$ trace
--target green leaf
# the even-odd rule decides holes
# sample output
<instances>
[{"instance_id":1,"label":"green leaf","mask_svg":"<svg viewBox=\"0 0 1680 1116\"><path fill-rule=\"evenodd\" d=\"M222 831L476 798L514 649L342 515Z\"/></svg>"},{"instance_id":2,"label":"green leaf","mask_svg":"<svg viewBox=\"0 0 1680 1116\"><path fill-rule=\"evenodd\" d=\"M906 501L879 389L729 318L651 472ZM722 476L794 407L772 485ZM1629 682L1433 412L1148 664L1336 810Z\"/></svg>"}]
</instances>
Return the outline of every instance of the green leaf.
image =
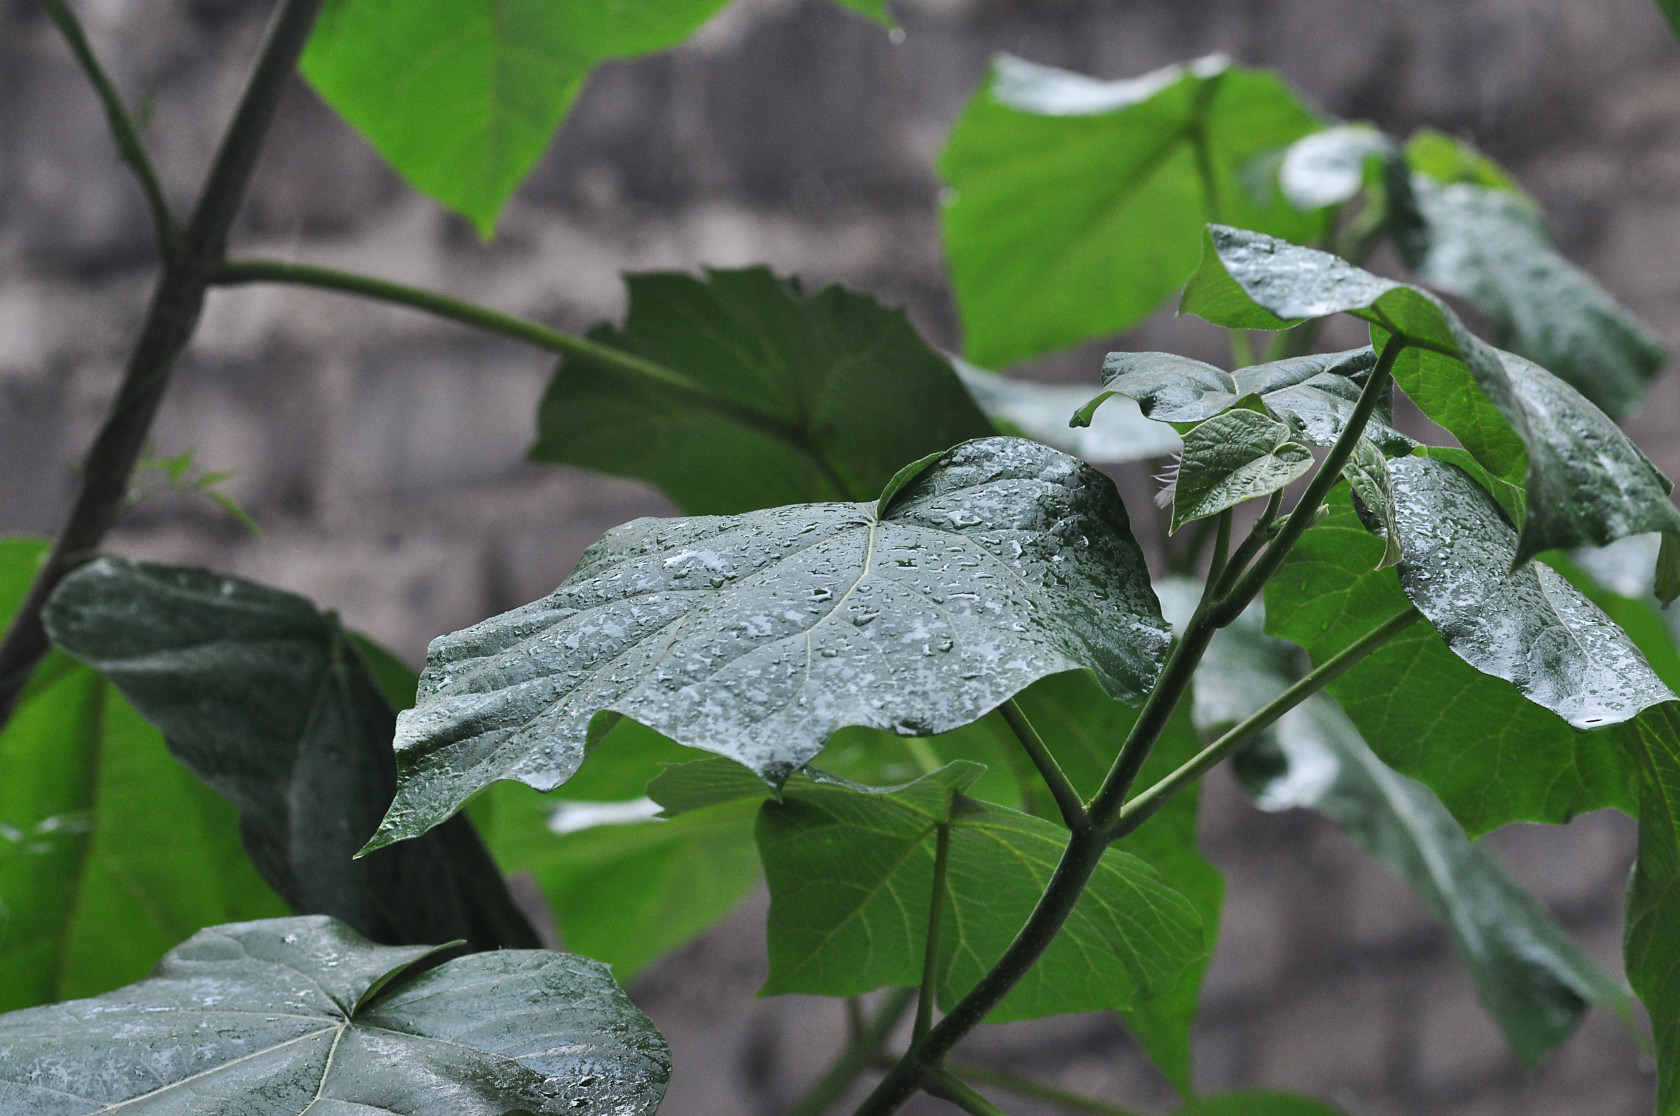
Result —
<instances>
[{"instance_id":1,"label":"green leaf","mask_svg":"<svg viewBox=\"0 0 1680 1116\"><path fill-rule=\"evenodd\" d=\"M531 938L469 820L461 818L430 841L357 862L352 859L388 805L396 783L390 743L396 716L335 619L295 595L199 570L101 558L65 578L43 616L55 643L109 679L165 737L172 755L239 808L243 840L260 874L294 910L331 913L379 940L434 943L461 938L489 947Z\"/></svg>"},{"instance_id":2,"label":"green leaf","mask_svg":"<svg viewBox=\"0 0 1680 1116\"><path fill-rule=\"evenodd\" d=\"M1333 256L1259 234L1210 225L1202 265L1187 287L1182 308L1232 328L1277 328L1345 311L1372 323L1373 344L1379 349L1395 334L1408 346L1394 367L1395 380L1425 414L1451 432L1492 474L1526 485L1528 516L1522 524L1516 558L1521 562L1547 549L1606 544L1626 535L1658 530L1680 533L1680 513L1667 498L1671 485L1608 417L1567 384L1531 361L1492 348L1471 335L1449 308L1427 292L1372 275Z\"/></svg>"},{"instance_id":3,"label":"green leaf","mask_svg":"<svg viewBox=\"0 0 1680 1116\"><path fill-rule=\"evenodd\" d=\"M1211 516L1255 497L1271 494L1304 475L1314 463L1310 449L1292 440L1291 427L1268 416L1258 396L1247 396L1226 411L1196 426L1184 435L1184 447L1172 489L1172 531L1192 520Z\"/></svg>"},{"instance_id":4,"label":"green leaf","mask_svg":"<svg viewBox=\"0 0 1680 1116\"><path fill-rule=\"evenodd\" d=\"M1661 538L1655 574L1654 593L1661 604L1665 608L1680 595L1680 535L1664 533Z\"/></svg>"},{"instance_id":5,"label":"green leaf","mask_svg":"<svg viewBox=\"0 0 1680 1116\"><path fill-rule=\"evenodd\" d=\"M1068 417L1087 406L1089 391L1083 387L1043 384L1007 377L981 369L965 361L955 360L953 366L977 403L1000 429L1030 437L1093 463L1123 462L1164 456L1178 451L1182 443L1172 426L1146 418L1129 398L1104 407L1094 417L1086 415L1074 425Z\"/></svg>"},{"instance_id":6,"label":"green leaf","mask_svg":"<svg viewBox=\"0 0 1680 1116\"><path fill-rule=\"evenodd\" d=\"M1280 197L1258 205L1243 180L1243 170L1255 157L1321 128L1321 123L1273 73L1236 67L1217 55L1111 83L1001 55L990 80L964 111L941 158L939 170L951 188L943 213L944 237L969 359L997 368L1133 325L1151 313L1194 272L1202 222L1212 219L1305 241L1320 232L1323 217L1300 213Z\"/></svg>"},{"instance_id":7,"label":"green leaf","mask_svg":"<svg viewBox=\"0 0 1680 1116\"><path fill-rule=\"evenodd\" d=\"M1411 169L1445 185L1465 183L1502 191L1521 197L1527 196L1496 162L1484 155L1470 143L1429 128L1416 130L1407 142L1404 152L1405 161Z\"/></svg>"},{"instance_id":8,"label":"green leaf","mask_svg":"<svg viewBox=\"0 0 1680 1116\"><path fill-rule=\"evenodd\" d=\"M1343 1110L1316 1099L1278 1092L1245 1090L1195 1098L1179 1111L1178 1116L1346 1116Z\"/></svg>"},{"instance_id":9,"label":"green leaf","mask_svg":"<svg viewBox=\"0 0 1680 1116\"><path fill-rule=\"evenodd\" d=\"M491 236L501 209L541 156L595 63L659 51L679 43L724 5L725 0L662 0L658 4L604 5L586 0L514 0L499 4L462 4L454 0L328 0L300 65L315 90L364 136L417 189L470 219L485 238Z\"/></svg>"},{"instance_id":10,"label":"green leaf","mask_svg":"<svg viewBox=\"0 0 1680 1116\"><path fill-rule=\"evenodd\" d=\"M1676 36L1680 38L1680 0L1657 0L1657 5L1669 23Z\"/></svg>"},{"instance_id":11,"label":"green leaf","mask_svg":"<svg viewBox=\"0 0 1680 1116\"><path fill-rule=\"evenodd\" d=\"M1294 437L1314 445L1332 446L1351 415L1375 363L1375 353L1369 346L1345 352L1298 357L1243 368L1231 373L1193 359L1167 353L1111 352L1104 361L1103 375L1106 391L1084 405L1076 419L1089 419L1116 394L1136 399L1143 415L1162 422L1179 424L1202 422L1229 409L1243 396L1258 394L1272 414L1289 423ZM1389 454L1410 453L1416 443L1393 428L1392 395L1379 403L1365 430Z\"/></svg>"},{"instance_id":12,"label":"green leaf","mask_svg":"<svg viewBox=\"0 0 1680 1116\"><path fill-rule=\"evenodd\" d=\"M735 271L708 271L703 279L670 272L627 276L630 306L624 330L598 326L591 339L666 369L689 390L585 358L563 359L538 411L538 439L531 457L650 481L690 514L727 514L799 502L872 498L903 465L994 431L948 364L918 337L903 312L834 285L810 297L762 267Z\"/></svg>"},{"instance_id":13,"label":"green leaf","mask_svg":"<svg viewBox=\"0 0 1680 1116\"><path fill-rule=\"evenodd\" d=\"M1468 452L1458 447L1420 446L1415 452L1419 455L1454 465L1470 476L1493 498L1510 525L1521 524L1526 516L1526 493L1523 488L1489 472Z\"/></svg>"},{"instance_id":14,"label":"green leaf","mask_svg":"<svg viewBox=\"0 0 1680 1116\"><path fill-rule=\"evenodd\" d=\"M845 725L865 725L909 736L943 732L977 719L1041 676L1090 668L1113 696L1132 699L1149 690L1167 642L1144 564L1113 483L1090 467L1038 443L996 437L959 446L902 492L884 519L871 504L807 505L727 517L639 521L614 530L587 552L570 578L543 600L433 642L416 709L402 714L397 743L402 785L374 846L426 831L487 784L507 777L544 790L566 782L582 759L591 721L604 709L632 718L679 742L738 760L776 783L816 755L829 735Z\"/></svg>"},{"instance_id":15,"label":"green leaf","mask_svg":"<svg viewBox=\"0 0 1680 1116\"><path fill-rule=\"evenodd\" d=\"M1366 184L1368 164L1374 159L1397 154L1397 145L1388 136L1369 124L1335 126L1303 137L1289 146L1279 167L1278 186L1285 197L1298 209L1307 210L1343 204L1357 197Z\"/></svg>"},{"instance_id":16,"label":"green leaf","mask_svg":"<svg viewBox=\"0 0 1680 1116\"><path fill-rule=\"evenodd\" d=\"M1401 534L1397 519L1392 476L1387 459L1374 443L1362 435L1357 441L1353 452L1342 472L1367 518L1375 524L1379 535L1385 540L1385 550L1377 565L1379 569L1395 566L1402 558Z\"/></svg>"},{"instance_id":17,"label":"green leaf","mask_svg":"<svg viewBox=\"0 0 1680 1116\"><path fill-rule=\"evenodd\" d=\"M1580 735L1558 716L1531 702L1511 683L1480 671L1454 654L1431 626L1419 622L1398 635L1329 687L1371 749L1388 765L1431 788L1473 838L1511 821L1563 822L1579 813L1610 806L1633 810L1629 775L1620 753L1603 734ZM1376 570L1385 545L1364 529L1345 488L1337 487L1327 501L1327 519L1306 532L1266 589L1267 632L1303 646L1319 664L1410 605L1394 569ZM1408 562L1414 547L1403 538Z\"/></svg>"},{"instance_id":18,"label":"green leaf","mask_svg":"<svg viewBox=\"0 0 1680 1116\"><path fill-rule=\"evenodd\" d=\"M1262 809L1311 808L1326 814L1363 848L1408 885L1448 931L1486 1006L1524 1065L1530 1066L1571 1032L1589 1002L1620 1003L1625 995L1532 897L1511 880L1493 853L1469 841L1463 829L1428 788L1393 771L1377 758L1333 700L1317 694L1284 715L1275 728L1239 753L1234 764L1240 780ZM1215 637L1196 679L1197 726L1210 733L1225 728L1258 709L1301 677L1298 652L1292 646L1263 636L1257 607ZM1203 717L1204 693L1227 696L1234 690L1242 696L1210 718Z\"/></svg>"},{"instance_id":19,"label":"green leaf","mask_svg":"<svg viewBox=\"0 0 1680 1116\"><path fill-rule=\"evenodd\" d=\"M660 1103L671 1067L667 1044L598 963L556 952L504 950L473 954L425 968L433 948L376 946L334 919L317 916L239 923L207 929L165 955L150 978L97 998L41 1007L0 1017L0 1108L33 1116L73 1116L104 1109L289 1116L312 1112L522 1112L537 1116L560 1116L581 1110L652 1114Z\"/></svg>"},{"instance_id":20,"label":"green leaf","mask_svg":"<svg viewBox=\"0 0 1680 1116\"><path fill-rule=\"evenodd\" d=\"M888 985L913 985L919 981L931 895L936 831L942 825L950 828L946 902L939 954L939 1001L948 1009L994 964L1040 897L1067 841L1067 831L1054 823L965 798L960 792L979 772L973 764L957 763L907 786L874 793L802 780L788 782L782 800L763 806L757 836L771 891L770 973L763 992L852 995ZM1194 907L1137 857L1109 849L1056 940L988 1019L1001 1021L1104 1008L1125 1008L1174 987L1186 968L1205 957L1203 928Z\"/></svg>"},{"instance_id":21,"label":"green leaf","mask_svg":"<svg viewBox=\"0 0 1680 1116\"><path fill-rule=\"evenodd\" d=\"M887 8L886 0L836 0L842 6L850 9L880 24L892 26L894 22Z\"/></svg>"}]
</instances>

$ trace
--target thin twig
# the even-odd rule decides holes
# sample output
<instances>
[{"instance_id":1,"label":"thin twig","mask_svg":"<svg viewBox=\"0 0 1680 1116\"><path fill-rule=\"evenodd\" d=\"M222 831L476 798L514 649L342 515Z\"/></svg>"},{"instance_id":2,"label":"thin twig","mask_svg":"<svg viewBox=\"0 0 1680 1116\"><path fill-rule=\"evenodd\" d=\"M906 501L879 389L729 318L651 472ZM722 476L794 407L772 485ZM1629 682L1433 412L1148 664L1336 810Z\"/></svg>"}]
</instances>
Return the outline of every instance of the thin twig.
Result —
<instances>
[{"instance_id":1,"label":"thin twig","mask_svg":"<svg viewBox=\"0 0 1680 1116\"><path fill-rule=\"evenodd\" d=\"M946 1063L946 1070L963 1080L992 1085L1021 1096L1044 1100L1068 1109L1100 1116L1140 1116L1135 1112L1107 1102L993 1067L951 1061Z\"/></svg>"},{"instance_id":2,"label":"thin twig","mask_svg":"<svg viewBox=\"0 0 1680 1116\"><path fill-rule=\"evenodd\" d=\"M936 851L929 912L927 920L923 970L912 1034L912 1042L918 1041L928 1033L932 1023L932 1014L937 993L939 946L943 911L945 904L946 876L949 857L950 831L949 823L937 827Z\"/></svg>"},{"instance_id":3,"label":"thin twig","mask_svg":"<svg viewBox=\"0 0 1680 1116\"><path fill-rule=\"evenodd\" d=\"M813 1087L789 1112L788 1116L823 1116L852 1086L860 1076L879 1061L884 1044L914 1000L916 989L901 988L890 991L881 1007Z\"/></svg>"},{"instance_id":4,"label":"thin twig","mask_svg":"<svg viewBox=\"0 0 1680 1116\"><path fill-rule=\"evenodd\" d=\"M1072 830L1086 829L1088 822L1084 802L1058 763L1048 747L1014 699L1009 699L998 710L1012 730L1036 768L1051 794L1066 825Z\"/></svg>"},{"instance_id":5,"label":"thin twig","mask_svg":"<svg viewBox=\"0 0 1680 1116\"><path fill-rule=\"evenodd\" d=\"M953 1104L974 1116L1007 1116L1004 1110L989 1101L948 1070L934 1069L926 1073L921 1087L930 1094Z\"/></svg>"}]
</instances>

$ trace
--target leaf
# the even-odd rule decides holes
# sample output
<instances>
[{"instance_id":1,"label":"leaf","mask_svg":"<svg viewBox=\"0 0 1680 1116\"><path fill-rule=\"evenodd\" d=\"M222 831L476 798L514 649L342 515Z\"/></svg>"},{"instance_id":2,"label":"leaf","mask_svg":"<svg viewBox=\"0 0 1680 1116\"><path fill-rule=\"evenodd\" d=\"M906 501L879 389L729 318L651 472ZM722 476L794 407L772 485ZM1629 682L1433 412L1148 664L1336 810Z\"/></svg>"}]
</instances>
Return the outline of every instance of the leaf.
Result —
<instances>
[{"instance_id":1,"label":"leaf","mask_svg":"<svg viewBox=\"0 0 1680 1116\"><path fill-rule=\"evenodd\" d=\"M1226 411L1196 426L1184 435L1184 448L1177 472L1173 495L1172 528L1174 532L1186 522L1214 515L1249 499L1278 491L1305 474L1314 462L1309 448L1291 440L1291 427L1270 417L1256 396L1249 396Z\"/></svg>"},{"instance_id":2,"label":"leaf","mask_svg":"<svg viewBox=\"0 0 1680 1116\"><path fill-rule=\"evenodd\" d=\"M1054 823L965 798L960 790L979 773L973 764L956 763L904 787L873 793L801 779L788 782L782 800L763 806L757 836L771 891L770 972L763 993L857 994L888 985L914 985L920 980L938 826L950 827L945 918L939 953L939 1001L947 1009L971 988L1002 953L1041 895L1068 839L1067 831ZM1110 849L1052 945L988 1018L993 1022L1104 1008L1125 1008L1175 986L1187 966L1205 957L1202 925L1194 908L1137 857Z\"/></svg>"},{"instance_id":3,"label":"leaf","mask_svg":"<svg viewBox=\"0 0 1680 1116\"><path fill-rule=\"evenodd\" d=\"M1492 474L1526 485L1528 515L1521 527L1516 560L1523 561L1544 550L1584 545L1601 546L1626 535L1656 530L1680 533L1680 513L1667 498L1671 485L1609 418L1561 380L1524 358L1493 349L1470 334L1450 309L1429 293L1372 275L1333 256L1258 234L1210 225L1201 266L1187 288L1181 309L1230 328L1278 329L1303 320L1347 312L1373 323L1373 345L1380 349L1392 333L1405 339L1408 347L1394 366L1395 380L1427 416L1449 430Z\"/></svg>"},{"instance_id":4,"label":"leaf","mask_svg":"<svg viewBox=\"0 0 1680 1116\"><path fill-rule=\"evenodd\" d=\"M1491 496L1455 466L1428 458L1409 457L1391 463L1398 531L1405 557L1398 566L1400 586L1456 655L1480 670L1512 682L1528 698L1582 729L1628 720L1647 707L1674 697L1619 627L1552 568L1540 563L1510 570L1518 541Z\"/></svg>"},{"instance_id":5,"label":"leaf","mask_svg":"<svg viewBox=\"0 0 1680 1116\"><path fill-rule=\"evenodd\" d=\"M902 465L994 431L945 360L922 343L901 310L888 310L871 298L833 285L810 297L764 268L706 272L704 279L669 272L627 276L630 308L624 330L598 326L590 339L659 366L687 389L577 356L563 360L540 406L534 460L572 464L652 482L690 514L727 514L792 503L874 497Z\"/></svg>"},{"instance_id":6,"label":"leaf","mask_svg":"<svg viewBox=\"0 0 1680 1116\"><path fill-rule=\"evenodd\" d=\"M999 428L1030 437L1095 464L1149 459L1177 452L1181 443L1172 426L1146 418L1129 399L1114 404L1074 426L1068 417L1086 405L1089 390L1082 387L1041 384L991 373L957 359L952 364L978 405Z\"/></svg>"},{"instance_id":7,"label":"leaf","mask_svg":"<svg viewBox=\"0 0 1680 1116\"><path fill-rule=\"evenodd\" d=\"M1661 537L1654 582L1654 592L1661 605L1665 608L1680 595L1680 536L1665 532Z\"/></svg>"},{"instance_id":8,"label":"leaf","mask_svg":"<svg viewBox=\"0 0 1680 1116\"><path fill-rule=\"evenodd\" d=\"M1601 734L1579 735L1557 716L1526 699L1512 683L1481 672L1454 654L1431 626L1419 622L1398 635L1328 687L1367 743L1386 764L1431 788L1473 838L1512 821L1562 822L1582 812L1612 806L1631 811L1630 779L1619 751ZM1328 517L1305 533L1265 590L1267 632L1305 647L1315 664L1322 663L1410 605L1395 571L1375 569L1385 546L1364 529L1345 489L1337 487L1326 502Z\"/></svg>"},{"instance_id":9,"label":"leaf","mask_svg":"<svg viewBox=\"0 0 1680 1116\"><path fill-rule=\"evenodd\" d=\"M1294 437L1314 445L1331 446L1346 424L1376 361L1370 346L1345 352L1290 358L1227 372L1202 362L1170 353L1110 353L1104 361L1104 385L1108 390L1086 403L1075 419L1089 421L1116 394L1137 400L1143 415L1162 422L1180 424L1205 421L1229 409L1242 397L1257 393L1271 413L1290 424ZM1393 428L1392 396L1380 402L1365 430L1388 454L1411 453L1416 443Z\"/></svg>"},{"instance_id":10,"label":"leaf","mask_svg":"<svg viewBox=\"0 0 1680 1116\"><path fill-rule=\"evenodd\" d=\"M1357 124L1336 126L1302 137L1287 148L1278 172L1278 184L1284 196L1298 209L1309 210L1344 204L1357 196L1366 184L1368 162L1373 158L1397 154L1397 145L1386 135L1370 125Z\"/></svg>"},{"instance_id":11,"label":"leaf","mask_svg":"<svg viewBox=\"0 0 1680 1116\"><path fill-rule=\"evenodd\" d=\"M1367 519L1376 525L1378 534L1385 540L1385 550L1377 565L1378 569L1395 566L1403 555L1390 466L1381 450L1363 434L1355 444L1354 450L1343 470L1343 474Z\"/></svg>"},{"instance_id":12,"label":"leaf","mask_svg":"<svg viewBox=\"0 0 1680 1116\"><path fill-rule=\"evenodd\" d=\"M40 1116L71 1116L126 1105L153 1111L292 1116L313 1112L448 1112L487 1116L513 1111L545 1116L591 1111L650 1115L658 1106L671 1070L666 1043L597 962L546 951L502 950L464 956L427 969L437 950L376 946L334 919L317 916L239 923L206 929L164 956L151 978L102 996L0 1016L0 1108Z\"/></svg>"},{"instance_id":13,"label":"leaf","mask_svg":"<svg viewBox=\"0 0 1680 1116\"><path fill-rule=\"evenodd\" d=\"M549 597L432 643L416 708L401 715L397 741L402 786L373 847L426 831L488 783L508 777L545 790L565 782L581 763L592 719L603 710L623 714L681 743L735 759L776 783L805 763L844 725L866 725L907 736L940 733L977 719L1041 676L1090 668L1111 695L1132 699L1149 690L1167 642L1144 564L1113 483L1090 467L1037 443L996 437L959 446L902 492L884 519L871 504L807 505L727 517L639 521L614 530L585 554L574 574Z\"/></svg>"},{"instance_id":14,"label":"leaf","mask_svg":"<svg viewBox=\"0 0 1680 1116\"><path fill-rule=\"evenodd\" d=\"M1346 1116L1343 1110L1316 1099L1286 1093L1252 1090L1245 1090L1195 1098L1179 1111L1178 1116Z\"/></svg>"},{"instance_id":15,"label":"leaf","mask_svg":"<svg viewBox=\"0 0 1680 1116\"><path fill-rule=\"evenodd\" d=\"M1134 325L1157 308L1194 271L1202 222L1210 219L1305 240L1321 230L1322 217L1300 213L1281 198L1257 205L1241 177L1251 159L1318 129L1322 124L1273 73L1232 66L1220 55L1110 83L1000 55L990 78L959 119L938 166L951 190L943 211L944 239L969 359L994 369Z\"/></svg>"},{"instance_id":16,"label":"leaf","mask_svg":"<svg viewBox=\"0 0 1680 1116\"><path fill-rule=\"evenodd\" d=\"M1625 995L1532 897L1511 880L1493 854L1468 840L1463 829L1428 788L1391 770L1374 755L1345 715L1328 697L1315 695L1284 715L1275 728L1236 755L1235 766L1239 779L1263 810L1310 808L1328 815L1356 842L1404 882L1447 929L1488 1010L1525 1066L1531 1067L1575 1027L1588 1002L1621 1003ZM1258 607L1215 636L1196 678L1195 697L1198 727L1210 734L1256 711L1302 675L1295 648L1264 636ZM1204 718L1204 693L1227 694L1235 689L1244 700Z\"/></svg>"},{"instance_id":17,"label":"leaf","mask_svg":"<svg viewBox=\"0 0 1680 1116\"><path fill-rule=\"evenodd\" d=\"M513 0L498 4L464 4L452 0L328 0L299 66L317 92L365 137L411 185L471 220L483 237L490 237L501 209L541 156L595 63L659 51L679 43L724 5L724 0L663 0L659 4L603 5L585 0Z\"/></svg>"},{"instance_id":18,"label":"leaf","mask_svg":"<svg viewBox=\"0 0 1680 1116\"><path fill-rule=\"evenodd\" d=\"M48 631L59 646L105 676L163 734L174 757L239 808L241 836L260 874L294 910L331 913L375 938L398 942L439 942L462 938L486 947L535 941L467 818L430 840L360 862L351 859L376 826L395 788L391 743L395 715L338 623L298 596L202 571L101 557L66 577L43 614Z\"/></svg>"}]
</instances>

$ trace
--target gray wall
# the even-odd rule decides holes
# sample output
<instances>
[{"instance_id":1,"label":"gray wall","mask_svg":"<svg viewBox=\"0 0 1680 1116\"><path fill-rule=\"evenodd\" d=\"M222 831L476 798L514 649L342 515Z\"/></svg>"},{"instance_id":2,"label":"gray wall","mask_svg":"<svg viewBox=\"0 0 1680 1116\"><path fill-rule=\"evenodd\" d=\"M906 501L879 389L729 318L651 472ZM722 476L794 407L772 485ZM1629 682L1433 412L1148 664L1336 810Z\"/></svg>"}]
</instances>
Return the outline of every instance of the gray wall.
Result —
<instances>
[{"instance_id":1,"label":"gray wall","mask_svg":"<svg viewBox=\"0 0 1680 1116\"><path fill-rule=\"evenodd\" d=\"M843 281L905 306L934 342L958 345L937 233L932 163L951 121L1000 49L1114 78L1213 50L1278 68L1327 110L1403 132L1423 123L1468 136L1505 163L1549 208L1564 248L1680 346L1680 54L1648 0L902 0L903 42L818 0L743 0L678 52L601 71L490 245L403 185L300 84L289 93L235 245L419 282L575 330L621 311L619 271L766 262L816 283ZM549 591L602 529L670 506L642 485L523 462L549 361L528 349L395 310L313 293L253 288L215 294L157 425L156 454L195 449L205 466L238 470L227 487L265 527L254 539L205 500L162 494L138 504L110 544L119 551L213 566L304 592L417 661L430 637ZM1199 1072L1203 1085L1294 1087L1333 1095L1355 1113L1637 1113L1650 1107L1651 1077L1614 1019L1601 1011L1529 1080L1515 1068L1441 936L1407 895L1312 816L1258 816L1216 775L1207 812L1206 844L1230 878L1224 942L1209 984ZM139 194L114 158L97 105L32 0L0 0L0 532L53 530L73 489L75 464L109 398L151 278L150 242ZM762 900L643 980L635 993L672 1037L678 1065L668 1113L777 1112L814 1076L843 1024L832 1004L750 998L762 971ZM243 0L86 0L78 5L125 95L152 104L147 138L178 203L189 201L268 6ZM1591 817L1564 831L1526 827L1494 838L1512 866L1613 966L1633 828L1623 818ZM1112 1020L1083 1018L983 1030L969 1050L1143 1107L1166 1108L1169 1097ZM1680 473L1676 381L1666 381L1634 426L1664 469ZM1209 332L1162 317L1122 343L1218 354ZM1094 382L1098 344L1027 370L1038 377ZM1147 494L1141 469L1119 475L1130 501Z\"/></svg>"}]
</instances>

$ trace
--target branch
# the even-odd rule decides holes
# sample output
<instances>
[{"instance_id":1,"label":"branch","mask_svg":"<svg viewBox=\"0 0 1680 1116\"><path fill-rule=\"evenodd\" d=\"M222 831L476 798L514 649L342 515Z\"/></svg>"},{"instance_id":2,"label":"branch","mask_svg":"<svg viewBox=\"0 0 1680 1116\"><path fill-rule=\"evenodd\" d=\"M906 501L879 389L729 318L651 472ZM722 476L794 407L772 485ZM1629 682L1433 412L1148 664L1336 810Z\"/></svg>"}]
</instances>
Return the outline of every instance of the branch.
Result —
<instances>
[{"instance_id":1,"label":"branch","mask_svg":"<svg viewBox=\"0 0 1680 1116\"><path fill-rule=\"evenodd\" d=\"M880 1009L868 1023L860 1027L854 1039L813 1087L790 1111L788 1116L823 1116L851 1087L856 1080L878 1060L885 1042L908 1009L915 995L915 989L902 988L891 991Z\"/></svg>"},{"instance_id":2,"label":"branch","mask_svg":"<svg viewBox=\"0 0 1680 1116\"><path fill-rule=\"evenodd\" d=\"M178 234L176 220L134 124L114 87L95 56L79 21L65 0L41 0L52 22L57 26L100 99L120 157L138 177L146 198L161 259L167 260L175 250Z\"/></svg>"},{"instance_id":3,"label":"branch","mask_svg":"<svg viewBox=\"0 0 1680 1116\"><path fill-rule=\"evenodd\" d=\"M1309 673L1266 705L1235 726L1180 767L1126 803L1110 830L1113 839L1117 840L1135 830L1178 792L1201 777L1257 734L1272 725L1290 710L1319 691L1421 617L1416 608L1408 607L1402 612L1368 633Z\"/></svg>"},{"instance_id":4,"label":"branch","mask_svg":"<svg viewBox=\"0 0 1680 1116\"><path fill-rule=\"evenodd\" d=\"M947 1072L962 1079L991 1085L1025 1097L1043 1100L1062 1107L1099 1116L1139 1116L1134 1112L1103 1101L996 1068L966 1063L947 1063Z\"/></svg>"},{"instance_id":5,"label":"branch","mask_svg":"<svg viewBox=\"0 0 1680 1116\"><path fill-rule=\"evenodd\" d=\"M999 711L1018 739L1048 788L1068 828L1075 831L1088 828L1089 822L1083 800L1062 770L1046 744L1015 701L1011 698L1001 706Z\"/></svg>"},{"instance_id":6,"label":"branch","mask_svg":"<svg viewBox=\"0 0 1680 1116\"><path fill-rule=\"evenodd\" d=\"M936 1069L927 1074L923 1084L924 1090L930 1094L953 1104L974 1116L1008 1116L1003 1110L986 1099L953 1074L946 1070Z\"/></svg>"},{"instance_id":7,"label":"branch","mask_svg":"<svg viewBox=\"0 0 1680 1116\"><path fill-rule=\"evenodd\" d=\"M926 933L923 970L912 1034L913 1043L925 1036L930 1028L936 993L938 956L947 869L949 856L950 824L943 824L937 827L936 852Z\"/></svg>"}]
</instances>

